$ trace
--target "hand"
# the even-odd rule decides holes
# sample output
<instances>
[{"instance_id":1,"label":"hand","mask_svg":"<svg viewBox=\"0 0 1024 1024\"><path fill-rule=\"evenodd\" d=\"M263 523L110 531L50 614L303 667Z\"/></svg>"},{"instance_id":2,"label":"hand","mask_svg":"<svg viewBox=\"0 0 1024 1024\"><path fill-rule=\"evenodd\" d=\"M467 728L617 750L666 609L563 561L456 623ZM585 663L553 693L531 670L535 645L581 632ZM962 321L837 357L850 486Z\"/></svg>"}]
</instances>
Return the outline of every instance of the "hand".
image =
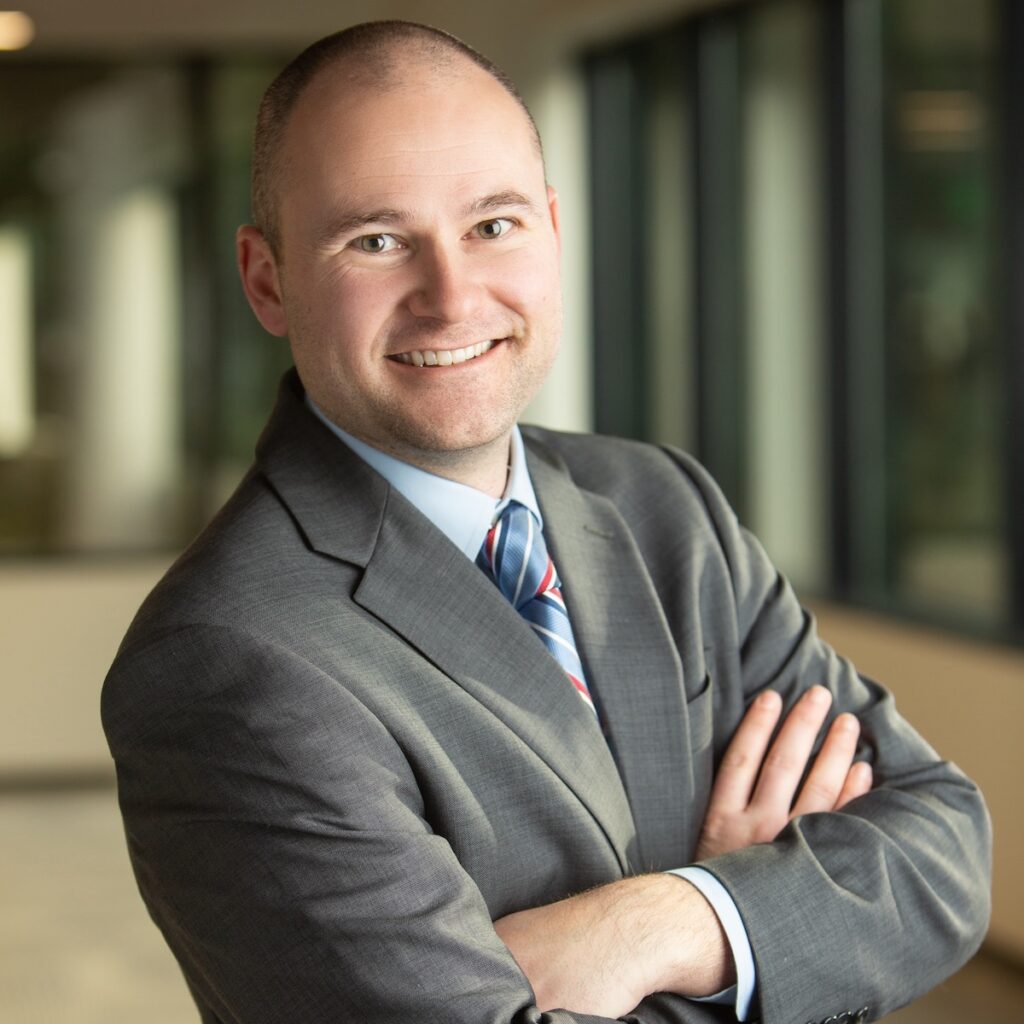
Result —
<instances>
[{"instance_id":1,"label":"hand","mask_svg":"<svg viewBox=\"0 0 1024 1024\"><path fill-rule=\"evenodd\" d=\"M580 1013L617 1018L635 1008L645 996L661 990L694 996L711 994L734 984L734 970L728 942L714 910L694 887L681 878L664 874L627 878L547 906L511 914L495 922L495 928L533 987L537 1006L542 1010L561 1008Z\"/></svg>"},{"instance_id":2,"label":"hand","mask_svg":"<svg viewBox=\"0 0 1024 1024\"><path fill-rule=\"evenodd\" d=\"M851 800L871 790L873 772L867 763L853 761L860 730L858 719L846 712L834 720L802 788L796 791L811 756L812 747L830 708L832 697L825 687L813 686L801 697L786 719L771 749L765 752L783 706L779 695L769 689L760 694L743 718L726 751L715 780L695 858L701 860L750 845L773 840L791 819L805 813L838 810Z\"/></svg>"}]
</instances>

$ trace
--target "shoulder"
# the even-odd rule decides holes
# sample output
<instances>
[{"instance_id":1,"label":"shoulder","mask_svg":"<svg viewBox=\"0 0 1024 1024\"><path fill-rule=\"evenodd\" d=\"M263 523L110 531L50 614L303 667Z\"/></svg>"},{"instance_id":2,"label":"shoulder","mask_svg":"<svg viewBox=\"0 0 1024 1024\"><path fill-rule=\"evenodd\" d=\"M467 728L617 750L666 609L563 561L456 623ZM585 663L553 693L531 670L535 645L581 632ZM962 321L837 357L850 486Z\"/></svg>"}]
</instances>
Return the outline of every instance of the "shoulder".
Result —
<instances>
[{"instance_id":1,"label":"shoulder","mask_svg":"<svg viewBox=\"0 0 1024 1024\"><path fill-rule=\"evenodd\" d=\"M711 523L735 525L735 515L715 481L697 459L678 448L605 435L556 431L533 426L521 427L528 450L569 475L576 486L610 499L628 519L630 511L655 512L664 507L677 522L682 515L691 520L706 519Z\"/></svg>"},{"instance_id":2,"label":"shoulder","mask_svg":"<svg viewBox=\"0 0 1024 1024\"><path fill-rule=\"evenodd\" d=\"M121 644L117 660L122 662L136 652L185 638L247 636L254 642L284 643L312 606L336 609L347 604L357 576L357 567L338 559L328 558L315 549L293 512L260 470L252 469L209 524L180 555L141 604Z\"/></svg>"},{"instance_id":3,"label":"shoulder","mask_svg":"<svg viewBox=\"0 0 1024 1024\"><path fill-rule=\"evenodd\" d=\"M165 619L181 616L197 620L216 619L257 590L264 576L269 574L272 566L279 565L282 552L301 546L301 541L284 508L261 474L253 470L248 473L234 493L209 523L180 554L144 602L132 627L133 631L157 613Z\"/></svg>"},{"instance_id":4,"label":"shoulder","mask_svg":"<svg viewBox=\"0 0 1024 1024\"><path fill-rule=\"evenodd\" d=\"M531 427L523 430L529 452L549 469L582 493L611 504L629 532L660 595L698 588L719 610L736 606L740 594L771 587L778 574L753 536L740 523L732 507L711 475L694 457L676 448L593 434L573 434ZM543 508L545 495L543 486L537 490Z\"/></svg>"},{"instance_id":5,"label":"shoulder","mask_svg":"<svg viewBox=\"0 0 1024 1024\"><path fill-rule=\"evenodd\" d=\"M253 470L211 522L167 571L140 606L109 668L102 689L102 717L109 742L140 734L190 707L216 708L231 702L245 707L275 691L279 703L288 695L322 694L322 668L307 656L321 623L329 621L340 644L358 627L350 596L357 582L358 568L323 556L312 548L288 509L261 472Z\"/></svg>"}]
</instances>

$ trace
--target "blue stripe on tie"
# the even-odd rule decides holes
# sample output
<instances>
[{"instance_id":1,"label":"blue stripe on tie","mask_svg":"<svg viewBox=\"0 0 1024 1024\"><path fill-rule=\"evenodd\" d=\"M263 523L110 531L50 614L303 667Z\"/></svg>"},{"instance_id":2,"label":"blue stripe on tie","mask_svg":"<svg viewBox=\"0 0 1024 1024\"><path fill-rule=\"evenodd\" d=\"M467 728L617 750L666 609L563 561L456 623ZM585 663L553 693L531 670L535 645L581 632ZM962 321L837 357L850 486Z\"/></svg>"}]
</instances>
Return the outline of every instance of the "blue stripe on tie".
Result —
<instances>
[{"instance_id":1,"label":"blue stripe on tie","mask_svg":"<svg viewBox=\"0 0 1024 1024\"><path fill-rule=\"evenodd\" d=\"M508 504L489 534L476 560L479 567L489 574L504 595L531 625L535 633L563 669L573 680L573 685L583 701L597 715L596 710L584 677L582 663L577 650L568 613L560 593L561 584L553 567L548 579L549 556L537 521L528 508L513 500ZM492 549L493 565L488 553L489 545Z\"/></svg>"}]
</instances>

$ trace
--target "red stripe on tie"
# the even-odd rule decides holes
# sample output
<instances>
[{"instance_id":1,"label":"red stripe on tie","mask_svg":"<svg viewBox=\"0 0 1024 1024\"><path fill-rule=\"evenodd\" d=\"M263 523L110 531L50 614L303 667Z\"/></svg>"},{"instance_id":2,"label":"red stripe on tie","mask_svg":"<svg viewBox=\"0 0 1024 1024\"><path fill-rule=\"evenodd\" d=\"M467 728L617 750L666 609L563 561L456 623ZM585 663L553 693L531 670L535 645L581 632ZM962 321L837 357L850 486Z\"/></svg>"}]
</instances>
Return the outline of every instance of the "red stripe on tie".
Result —
<instances>
[{"instance_id":1,"label":"red stripe on tie","mask_svg":"<svg viewBox=\"0 0 1024 1024\"><path fill-rule=\"evenodd\" d=\"M593 708L593 701L588 688L585 684L570 672L566 672L566 674L579 694L589 706Z\"/></svg>"},{"instance_id":2,"label":"red stripe on tie","mask_svg":"<svg viewBox=\"0 0 1024 1024\"><path fill-rule=\"evenodd\" d=\"M548 589L555 576L555 571L552 559L549 556L545 573L536 591L535 596L539 596L545 593Z\"/></svg>"},{"instance_id":3,"label":"red stripe on tie","mask_svg":"<svg viewBox=\"0 0 1024 1024\"><path fill-rule=\"evenodd\" d=\"M500 524L500 522L492 526L488 533L486 541L487 547L487 554L488 560L493 567L494 563L494 551Z\"/></svg>"}]
</instances>

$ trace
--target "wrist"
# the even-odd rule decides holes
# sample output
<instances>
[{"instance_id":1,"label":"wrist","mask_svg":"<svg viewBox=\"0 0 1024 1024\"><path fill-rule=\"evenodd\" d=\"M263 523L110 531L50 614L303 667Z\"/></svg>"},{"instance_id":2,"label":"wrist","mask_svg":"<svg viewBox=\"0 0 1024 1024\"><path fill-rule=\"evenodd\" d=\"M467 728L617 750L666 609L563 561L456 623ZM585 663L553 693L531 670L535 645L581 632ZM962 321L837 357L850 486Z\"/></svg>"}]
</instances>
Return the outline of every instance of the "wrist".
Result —
<instances>
[{"instance_id":1,"label":"wrist","mask_svg":"<svg viewBox=\"0 0 1024 1024\"><path fill-rule=\"evenodd\" d=\"M644 958L649 967L648 992L670 992L684 996L703 997L722 991L735 983L735 970L730 944L719 917L704 895L686 879L670 874L643 876L647 886L646 898L649 915L645 936L647 947Z\"/></svg>"}]
</instances>

